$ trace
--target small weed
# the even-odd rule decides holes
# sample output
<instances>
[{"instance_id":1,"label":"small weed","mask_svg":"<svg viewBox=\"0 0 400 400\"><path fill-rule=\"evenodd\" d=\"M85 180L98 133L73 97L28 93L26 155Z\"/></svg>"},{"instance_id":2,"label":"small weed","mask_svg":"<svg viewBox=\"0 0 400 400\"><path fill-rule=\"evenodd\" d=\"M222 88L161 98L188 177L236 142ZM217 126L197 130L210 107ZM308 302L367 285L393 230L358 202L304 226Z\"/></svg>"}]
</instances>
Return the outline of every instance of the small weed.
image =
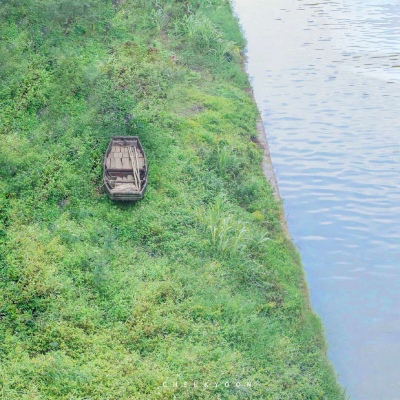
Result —
<instances>
[{"instance_id":1,"label":"small weed","mask_svg":"<svg viewBox=\"0 0 400 400\"><path fill-rule=\"evenodd\" d=\"M218 158L217 163L219 172L222 173L226 173L227 170L230 163L229 155L229 151L225 145L223 148L219 150L218 154Z\"/></svg>"},{"instance_id":2,"label":"small weed","mask_svg":"<svg viewBox=\"0 0 400 400\"><path fill-rule=\"evenodd\" d=\"M152 12L152 17L155 24L158 32L160 32L163 30L168 19L167 16L162 8L157 8L159 9L153 9Z\"/></svg>"},{"instance_id":3,"label":"small weed","mask_svg":"<svg viewBox=\"0 0 400 400\"><path fill-rule=\"evenodd\" d=\"M236 219L233 215L223 212L222 208L223 206L223 202L221 198L217 198L216 202L211 208L208 215L208 222L209 220L208 228L211 235L211 243L220 253L229 254L240 253L246 247L247 235L247 229L245 224L241 221Z\"/></svg>"}]
</instances>

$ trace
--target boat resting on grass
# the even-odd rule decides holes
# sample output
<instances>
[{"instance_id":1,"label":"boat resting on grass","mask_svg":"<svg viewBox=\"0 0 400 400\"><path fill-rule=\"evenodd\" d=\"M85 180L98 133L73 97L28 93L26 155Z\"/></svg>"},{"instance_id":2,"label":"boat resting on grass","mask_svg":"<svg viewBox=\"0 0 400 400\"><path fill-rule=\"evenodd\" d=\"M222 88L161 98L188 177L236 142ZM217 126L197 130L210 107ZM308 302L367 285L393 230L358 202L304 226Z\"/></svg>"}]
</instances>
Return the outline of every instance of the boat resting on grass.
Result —
<instances>
[{"instance_id":1,"label":"boat resting on grass","mask_svg":"<svg viewBox=\"0 0 400 400\"><path fill-rule=\"evenodd\" d=\"M146 158L143 148L137 136L113 136L105 154L103 166L103 175L105 191L112 200L123 201L134 201L142 199L147 185L148 169Z\"/></svg>"}]
</instances>

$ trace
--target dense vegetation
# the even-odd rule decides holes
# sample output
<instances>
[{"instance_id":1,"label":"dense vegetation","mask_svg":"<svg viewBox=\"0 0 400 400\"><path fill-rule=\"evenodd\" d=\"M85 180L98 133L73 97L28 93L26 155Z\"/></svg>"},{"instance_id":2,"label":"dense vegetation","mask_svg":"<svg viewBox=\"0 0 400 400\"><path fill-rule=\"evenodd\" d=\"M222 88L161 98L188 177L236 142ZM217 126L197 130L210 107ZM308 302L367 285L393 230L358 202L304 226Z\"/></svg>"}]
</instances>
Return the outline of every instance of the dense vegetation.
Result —
<instances>
[{"instance_id":1,"label":"dense vegetation","mask_svg":"<svg viewBox=\"0 0 400 400\"><path fill-rule=\"evenodd\" d=\"M319 320L310 310L301 266L295 250L282 232L279 222L279 210L260 168L262 153L256 142L256 110L247 78L241 68L242 37L227 0L13 0L0 1L0 75L1 79L0 138L0 392L3 399L198 399L216 398L229 399L342 399L332 368L325 359L325 345ZM140 135L150 164L149 186L144 200L135 204L113 204L102 192L102 157L112 134Z\"/></svg>"}]
</instances>

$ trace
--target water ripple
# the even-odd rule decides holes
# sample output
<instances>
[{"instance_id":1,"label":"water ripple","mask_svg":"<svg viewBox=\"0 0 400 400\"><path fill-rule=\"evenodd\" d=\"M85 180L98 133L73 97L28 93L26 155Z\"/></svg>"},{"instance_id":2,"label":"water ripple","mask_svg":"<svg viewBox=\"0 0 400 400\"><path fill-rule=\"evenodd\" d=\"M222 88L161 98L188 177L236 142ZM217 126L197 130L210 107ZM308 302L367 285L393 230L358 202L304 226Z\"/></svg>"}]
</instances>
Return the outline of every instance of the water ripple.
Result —
<instances>
[{"instance_id":1,"label":"water ripple","mask_svg":"<svg viewBox=\"0 0 400 400\"><path fill-rule=\"evenodd\" d=\"M302 0L235 0L236 7L248 39L249 72L253 79L255 95L263 116L279 186L292 236L300 249L310 288L312 304L323 319L330 346L330 354L342 382L353 399L371 400L380 399L393 400L400 396L400 360L395 349L399 351L400 317L394 318L400 298L400 186L400 0L353 0L313 2Z\"/></svg>"}]
</instances>

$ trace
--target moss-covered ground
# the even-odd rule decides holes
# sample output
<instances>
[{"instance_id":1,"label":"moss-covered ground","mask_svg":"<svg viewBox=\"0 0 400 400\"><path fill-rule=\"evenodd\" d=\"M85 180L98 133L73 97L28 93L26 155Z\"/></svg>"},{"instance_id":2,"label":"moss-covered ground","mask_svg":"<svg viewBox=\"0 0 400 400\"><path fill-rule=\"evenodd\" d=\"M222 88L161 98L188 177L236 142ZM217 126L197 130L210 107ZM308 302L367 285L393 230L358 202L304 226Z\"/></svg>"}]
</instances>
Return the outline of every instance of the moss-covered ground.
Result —
<instances>
[{"instance_id":1,"label":"moss-covered ground","mask_svg":"<svg viewBox=\"0 0 400 400\"><path fill-rule=\"evenodd\" d=\"M278 206L260 167L262 152L256 142L257 109L253 102L249 82L242 69L243 38L227 0L2 0L0 6L0 395L1 399L342 399L343 395L325 355L325 344L319 319L311 311L299 256L280 228ZM150 165L149 184L144 200L133 204L113 204L102 191L102 158L111 136L121 135L139 135Z\"/></svg>"}]
</instances>

